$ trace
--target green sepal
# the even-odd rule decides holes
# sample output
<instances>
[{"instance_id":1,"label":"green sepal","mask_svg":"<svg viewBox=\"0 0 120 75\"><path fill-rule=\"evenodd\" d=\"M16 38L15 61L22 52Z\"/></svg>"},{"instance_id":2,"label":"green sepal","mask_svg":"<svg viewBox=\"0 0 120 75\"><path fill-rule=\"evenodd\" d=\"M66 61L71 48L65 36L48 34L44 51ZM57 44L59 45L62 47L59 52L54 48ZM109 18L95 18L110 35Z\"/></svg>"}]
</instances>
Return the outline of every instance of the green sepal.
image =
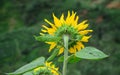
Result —
<instances>
[{"instance_id":1,"label":"green sepal","mask_svg":"<svg viewBox=\"0 0 120 75\"><path fill-rule=\"evenodd\" d=\"M53 52L50 57L48 57L47 61L51 61L52 60L57 56L59 52L59 48L55 48L53 51Z\"/></svg>"},{"instance_id":2,"label":"green sepal","mask_svg":"<svg viewBox=\"0 0 120 75\"><path fill-rule=\"evenodd\" d=\"M74 55L70 55L67 60L68 60L68 63L75 63L80 61L81 59L77 57L73 54ZM63 62L64 58L64 56L60 56L62 57L59 57L58 62Z\"/></svg>"},{"instance_id":3,"label":"green sepal","mask_svg":"<svg viewBox=\"0 0 120 75\"><path fill-rule=\"evenodd\" d=\"M60 40L60 38L58 37L46 34L47 35L39 36L34 36L36 40L40 41L49 42L56 42Z\"/></svg>"},{"instance_id":4,"label":"green sepal","mask_svg":"<svg viewBox=\"0 0 120 75\"><path fill-rule=\"evenodd\" d=\"M75 56L82 59L88 59L95 60L102 59L107 57L109 56L105 54L101 51L93 47L86 47L82 49L81 50L75 53Z\"/></svg>"},{"instance_id":5,"label":"green sepal","mask_svg":"<svg viewBox=\"0 0 120 75\"><path fill-rule=\"evenodd\" d=\"M43 66L45 61L45 58L44 57L40 57L35 60L23 66L14 72L10 73L5 73L8 75L20 75L26 72L30 71L35 68L41 66Z\"/></svg>"},{"instance_id":6,"label":"green sepal","mask_svg":"<svg viewBox=\"0 0 120 75\"><path fill-rule=\"evenodd\" d=\"M82 39L83 35L77 35L75 40L78 41Z\"/></svg>"}]
</instances>

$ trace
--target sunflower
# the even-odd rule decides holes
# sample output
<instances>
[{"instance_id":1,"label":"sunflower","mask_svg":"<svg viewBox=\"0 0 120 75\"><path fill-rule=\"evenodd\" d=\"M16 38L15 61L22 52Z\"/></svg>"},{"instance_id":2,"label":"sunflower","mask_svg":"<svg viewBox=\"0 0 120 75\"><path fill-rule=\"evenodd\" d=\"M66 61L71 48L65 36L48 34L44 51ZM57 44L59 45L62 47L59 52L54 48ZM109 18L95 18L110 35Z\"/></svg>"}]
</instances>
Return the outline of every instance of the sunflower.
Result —
<instances>
[{"instance_id":1,"label":"sunflower","mask_svg":"<svg viewBox=\"0 0 120 75\"><path fill-rule=\"evenodd\" d=\"M43 36L46 34L48 34L52 36L58 37L60 38L58 43L58 41L46 41L47 44L50 44L49 52L51 52L54 48L58 47L56 48L59 48L59 52L58 55L63 53L64 49L64 46L61 44L63 44L63 35L65 34L69 35L69 53L75 53L83 48L84 48L83 42L88 42L88 40L91 36L91 35L89 36L87 35L88 33L94 31L92 30L86 30L87 26L88 28L87 20L81 21L83 22L78 23L79 18L76 14L76 12L72 11L72 12L71 14L69 10L68 13L68 14L65 19L64 14L62 14L60 18L58 18L53 14L54 23L52 23L46 19L45 18L45 22L49 24L50 25L49 27L45 25L42 25L43 28L42 29L40 35ZM60 42L61 40L62 42Z\"/></svg>"},{"instance_id":2,"label":"sunflower","mask_svg":"<svg viewBox=\"0 0 120 75\"><path fill-rule=\"evenodd\" d=\"M45 66L41 66L33 70L35 75L43 75L41 74L50 75L60 75L58 71L58 67L57 69L54 64L51 63L53 62L47 62L46 61Z\"/></svg>"}]
</instances>

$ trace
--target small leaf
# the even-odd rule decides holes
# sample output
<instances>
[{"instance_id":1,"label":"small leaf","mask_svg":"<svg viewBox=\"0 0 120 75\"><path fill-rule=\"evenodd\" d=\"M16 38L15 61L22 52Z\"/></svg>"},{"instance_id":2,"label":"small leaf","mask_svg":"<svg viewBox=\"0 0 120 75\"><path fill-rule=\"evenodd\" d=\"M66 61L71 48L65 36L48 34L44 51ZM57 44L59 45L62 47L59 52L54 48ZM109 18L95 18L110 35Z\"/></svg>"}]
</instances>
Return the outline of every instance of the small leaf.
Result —
<instances>
[{"instance_id":1,"label":"small leaf","mask_svg":"<svg viewBox=\"0 0 120 75\"><path fill-rule=\"evenodd\" d=\"M40 66L44 65L45 59L44 57L41 57L37 58L37 59L33 61L28 64L27 64L24 66L20 68L14 72L10 73L6 73L9 75L16 75L24 73L33 69L39 66Z\"/></svg>"},{"instance_id":2,"label":"small leaf","mask_svg":"<svg viewBox=\"0 0 120 75\"><path fill-rule=\"evenodd\" d=\"M60 38L50 35L45 35L41 36L34 36L36 40L41 41L51 42L52 40L52 42L55 41L59 41L60 39Z\"/></svg>"},{"instance_id":3,"label":"small leaf","mask_svg":"<svg viewBox=\"0 0 120 75\"><path fill-rule=\"evenodd\" d=\"M79 58L86 59L102 59L107 57L109 56L105 54L101 51L93 47L85 47L85 48L77 52L76 52L75 56Z\"/></svg>"}]
</instances>

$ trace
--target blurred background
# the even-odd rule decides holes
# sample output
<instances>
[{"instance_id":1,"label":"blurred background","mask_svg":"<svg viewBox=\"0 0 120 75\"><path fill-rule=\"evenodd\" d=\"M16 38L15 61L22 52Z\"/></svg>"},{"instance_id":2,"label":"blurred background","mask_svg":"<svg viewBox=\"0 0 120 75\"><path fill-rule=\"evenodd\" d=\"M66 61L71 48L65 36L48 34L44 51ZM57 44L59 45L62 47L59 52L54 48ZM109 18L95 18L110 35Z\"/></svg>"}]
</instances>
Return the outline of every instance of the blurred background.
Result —
<instances>
[{"instance_id":1,"label":"blurred background","mask_svg":"<svg viewBox=\"0 0 120 75\"><path fill-rule=\"evenodd\" d=\"M99 60L94 61L90 60L82 60L81 62L74 64L70 64L69 66L68 75L116 75L120 75L120 1L118 0L1 0L0 3L0 75L4 75L4 73L11 72L15 71L15 70L24 65L30 62L40 56L44 56L48 57L50 54L47 49L50 47L43 42L39 42L35 40L33 36L35 35L39 35L40 30L42 24L46 24L44 21L45 18L53 22L52 15L53 11L59 18L62 13L68 14L67 13L68 10L77 12L77 14L80 18L79 23L80 21L88 19L89 23L89 28L95 30L92 34L92 38L91 38L89 43L85 45L88 46L93 46L101 50L105 53L109 55L110 55L110 57L99 61Z\"/></svg>"}]
</instances>

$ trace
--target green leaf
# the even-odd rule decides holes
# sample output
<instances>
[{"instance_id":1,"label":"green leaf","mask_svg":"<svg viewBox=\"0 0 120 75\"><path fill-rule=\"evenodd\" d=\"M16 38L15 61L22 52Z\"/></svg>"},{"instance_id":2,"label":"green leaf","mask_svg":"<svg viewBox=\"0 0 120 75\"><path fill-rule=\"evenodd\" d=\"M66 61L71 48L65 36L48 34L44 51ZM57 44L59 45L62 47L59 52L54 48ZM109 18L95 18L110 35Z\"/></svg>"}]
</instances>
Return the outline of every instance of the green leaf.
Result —
<instances>
[{"instance_id":1,"label":"green leaf","mask_svg":"<svg viewBox=\"0 0 120 75\"><path fill-rule=\"evenodd\" d=\"M14 72L10 73L7 73L7 75L18 75L24 73L33 69L40 66L44 65L45 59L44 57L41 57L37 58L37 59L33 61L28 64L25 65Z\"/></svg>"},{"instance_id":2,"label":"green leaf","mask_svg":"<svg viewBox=\"0 0 120 75\"><path fill-rule=\"evenodd\" d=\"M68 60L69 63L75 63L80 61L81 59L75 56L76 55L73 55L69 56L67 60ZM64 58L64 56L60 56L62 57L59 57L58 62L63 62Z\"/></svg>"},{"instance_id":3,"label":"green leaf","mask_svg":"<svg viewBox=\"0 0 120 75\"><path fill-rule=\"evenodd\" d=\"M107 57L109 56L105 54L101 51L93 47L85 47L85 48L77 52L76 52L75 56L79 58L86 59L102 59Z\"/></svg>"},{"instance_id":4,"label":"green leaf","mask_svg":"<svg viewBox=\"0 0 120 75\"><path fill-rule=\"evenodd\" d=\"M48 35L45 35L41 36L34 36L36 40L41 41L45 41L50 42L53 41L51 42L55 41L59 41L61 39L59 38L54 36Z\"/></svg>"}]
</instances>

